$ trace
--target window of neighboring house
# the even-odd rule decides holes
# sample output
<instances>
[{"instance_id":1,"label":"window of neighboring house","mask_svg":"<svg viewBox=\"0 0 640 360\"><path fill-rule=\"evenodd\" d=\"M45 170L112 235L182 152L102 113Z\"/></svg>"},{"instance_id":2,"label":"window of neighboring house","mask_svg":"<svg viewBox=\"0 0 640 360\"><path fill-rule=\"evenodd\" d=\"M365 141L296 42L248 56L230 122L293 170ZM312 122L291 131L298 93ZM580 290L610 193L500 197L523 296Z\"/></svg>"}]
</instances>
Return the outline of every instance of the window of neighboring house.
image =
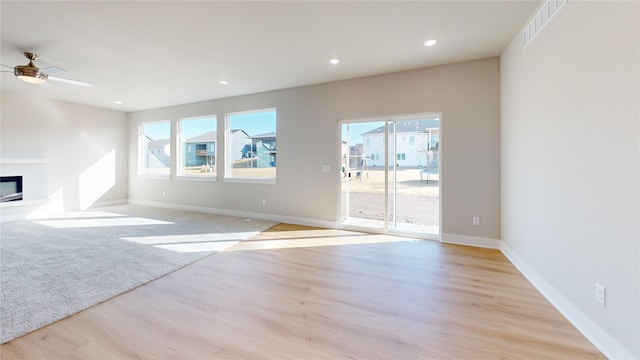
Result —
<instances>
[{"instance_id":1,"label":"window of neighboring house","mask_svg":"<svg viewBox=\"0 0 640 360\"><path fill-rule=\"evenodd\" d=\"M276 143L276 109L265 109L245 112L231 113L226 115L225 142L225 179L241 181L275 183L277 158Z\"/></svg>"},{"instance_id":2,"label":"window of neighboring house","mask_svg":"<svg viewBox=\"0 0 640 360\"><path fill-rule=\"evenodd\" d=\"M410 145L414 145L415 141L415 137L414 136L410 136L409 139Z\"/></svg>"},{"instance_id":3,"label":"window of neighboring house","mask_svg":"<svg viewBox=\"0 0 640 360\"><path fill-rule=\"evenodd\" d=\"M160 121L158 122L151 122L141 123L139 127L139 174L150 175L170 175L171 157L171 145L170 141L171 135L171 130L170 121Z\"/></svg>"},{"instance_id":4,"label":"window of neighboring house","mask_svg":"<svg viewBox=\"0 0 640 360\"><path fill-rule=\"evenodd\" d=\"M201 177L211 179L215 179L217 172L216 160L217 150L217 120L216 116L201 117L182 119L178 121L177 147L178 151L178 176Z\"/></svg>"},{"instance_id":5,"label":"window of neighboring house","mask_svg":"<svg viewBox=\"0 0 640 360\"><path fill-rule=\"evenodd\" d=\"M404 153L397 153L396 156L397 159L395 160L406 160L406 154Z\"/></svg>"}]
</instances>

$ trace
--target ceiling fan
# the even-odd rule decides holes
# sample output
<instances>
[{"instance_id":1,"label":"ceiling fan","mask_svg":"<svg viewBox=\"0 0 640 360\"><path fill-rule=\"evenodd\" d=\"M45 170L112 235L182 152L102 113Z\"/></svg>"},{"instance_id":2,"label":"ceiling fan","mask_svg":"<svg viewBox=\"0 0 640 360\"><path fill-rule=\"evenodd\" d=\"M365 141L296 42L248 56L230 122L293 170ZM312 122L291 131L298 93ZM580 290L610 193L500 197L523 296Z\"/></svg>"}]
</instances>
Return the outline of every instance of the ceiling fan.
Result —
<instances>
[{"instance_id":1,"label":"ceiling fan","mask_svg":"<svg viewBox=\"0 0 640 360\"><path fill-rule=\"evenodd\" d=\"M28 52L24 52L25 57L30 60L27 65L18 65L14 67L2 64L0 64L1 66L13 69L14 75L19 79L28 83L38 85L46 83L49 80L75 85L89 87L93 87L92 83L51 76L51 74L66 72L65 70L55 66L40 68L36 67L33 62L38 59L38 55ZM10 71L1 71L5 73Z\"/></svg>"}]
</instances>

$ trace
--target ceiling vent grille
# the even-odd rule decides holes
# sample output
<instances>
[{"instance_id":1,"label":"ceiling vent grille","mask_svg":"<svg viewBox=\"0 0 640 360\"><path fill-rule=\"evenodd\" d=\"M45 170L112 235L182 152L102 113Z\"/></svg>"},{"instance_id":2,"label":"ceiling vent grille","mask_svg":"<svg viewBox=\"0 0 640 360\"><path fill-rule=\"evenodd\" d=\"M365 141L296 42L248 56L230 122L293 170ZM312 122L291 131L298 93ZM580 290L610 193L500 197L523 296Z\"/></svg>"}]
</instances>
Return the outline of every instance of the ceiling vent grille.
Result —
<instances>
[{"instance_id":1,"label":"ceiling vent grille","mask_svg":"<svg viewBox=\"0 0 640 360\"><path fill-rule=\"evenodd\" d=\"M533 18L523 32L523 48L526 48L541 31L546 25L564 6L568 0L547 0L539 10L538 10Z\"/></svg>"}]
</instances>

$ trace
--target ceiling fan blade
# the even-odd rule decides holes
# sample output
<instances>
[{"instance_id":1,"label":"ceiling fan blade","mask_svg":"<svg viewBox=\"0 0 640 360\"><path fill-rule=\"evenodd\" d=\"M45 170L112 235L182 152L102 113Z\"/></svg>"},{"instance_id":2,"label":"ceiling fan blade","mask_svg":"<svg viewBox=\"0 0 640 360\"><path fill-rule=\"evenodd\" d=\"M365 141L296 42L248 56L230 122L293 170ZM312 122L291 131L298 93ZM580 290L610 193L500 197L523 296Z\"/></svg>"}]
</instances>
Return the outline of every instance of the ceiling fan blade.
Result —
<instances>
[{"instance_id":1,"label":"ceiling fan blade","mask_svg":"<svg viewBox=\"0 0 640 360\"><path fill-rule=\"evenodd\" d=\"M62 73L67 71L57 66L48 66L50 67L41 68L40 70L44 72L44 73L48 75L52 75Z\"/></svg>"},{"instance_id":2,"label":"ceiling fan blade","mask_svg":"<svg viewBox=\"0 0 640 360\"><path fill-rule=\"evenodd\" d=\"M48 79L54 81L75 85L87 87L91 87L95 85L92 83L80 81L69 79L61 78L52 76L48 76Z\"/></svg>"}]
</instances>

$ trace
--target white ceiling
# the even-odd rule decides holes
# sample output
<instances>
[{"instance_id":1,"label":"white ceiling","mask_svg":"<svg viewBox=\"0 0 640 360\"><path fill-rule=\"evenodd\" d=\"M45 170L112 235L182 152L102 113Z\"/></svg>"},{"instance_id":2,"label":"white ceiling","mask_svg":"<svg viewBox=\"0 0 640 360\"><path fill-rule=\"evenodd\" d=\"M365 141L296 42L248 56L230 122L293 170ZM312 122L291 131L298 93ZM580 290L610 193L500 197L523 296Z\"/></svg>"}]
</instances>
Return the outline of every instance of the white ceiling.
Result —
<instances>
[{"instance_id":1,"label":"white ceiling","mask_svg":"<svg viewBox=\"0 0 640 360\"><path fill-rule=\"evenodd\" d=\"M33 51L41 57L36 63L39 67L58 66L68 71L56 76L95 83L92 89L49 81L49 86L28 85L9 73L1 73L0 90L12 92L31 93L56 99L125 111L132 111L353 78L495 56L499 55L533 12L540 1L427 1L421 2L387 1L214 2L168 1L88 1L66 2L4 1L0 2L1 30L0 63L11 66L27 64L22 51ZM422 43L431 38L439 40L434 47L425 47ZM336 66L329 64L328 60L335 57L342 61ZM221 79L229 81L228 85L218 84ZM122 105L114 104L115 99L123 101Z\"/></svg>"}]
</instances>

